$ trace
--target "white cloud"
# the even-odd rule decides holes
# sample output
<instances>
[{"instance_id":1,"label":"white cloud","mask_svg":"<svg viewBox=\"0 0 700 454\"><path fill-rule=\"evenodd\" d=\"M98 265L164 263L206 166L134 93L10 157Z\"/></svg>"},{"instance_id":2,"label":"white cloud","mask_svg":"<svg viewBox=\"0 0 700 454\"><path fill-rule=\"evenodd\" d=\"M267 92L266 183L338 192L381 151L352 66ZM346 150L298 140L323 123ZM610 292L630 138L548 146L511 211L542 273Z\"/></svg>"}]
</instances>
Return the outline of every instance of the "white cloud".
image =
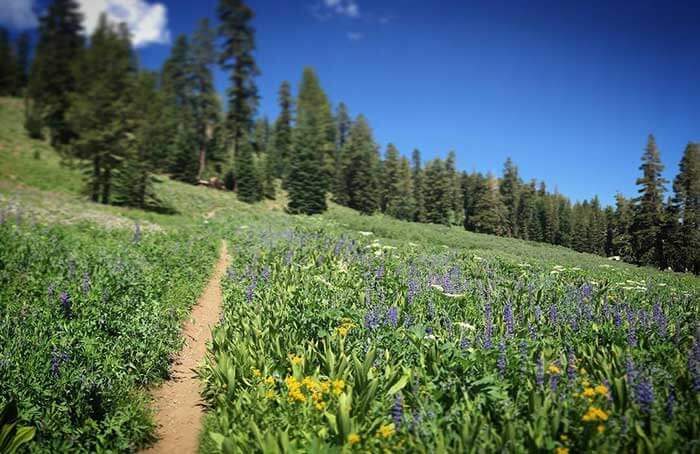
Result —
<instances>
[{"instance_id":1,"label":"white cloud","mask_svg":"<svg viewBox=\"0 0 700 454\"><path fill-rule=\"evenodd\" d=\"M167 26L167 8L161 3L150 4L144 0L78 0L82 11L85 16L85 26L87 33L92 33L96 27L101 13L106 13L109 19L115 22L126 22L132 34L132 41L135 47L142 47L149 44L158 43L166 44L170 42L170 33Z\"/></svg>"},{"instance_id":2,"label":"white cloud","mask_svg":"<svg viewBox=\"0 0 700 454\"><path fill-rule=\"evenodd\" d=\"M323 0L325 7L331 11L336 14L353 18L357 18L360 17L360 12L358 4L355 0Z\"/></svg>"},{"instance_id":3,"label":"white cloud","mask_svg":"<svg viewBox=\"0 0 700 454\"><path fill-rule=\"evenodd\" d=\"M35 28L38 24L37 17L33 9L34 0L2 0L0 3L0 24L4 24L17 29Z\"/></svg>"},{"instance_id":4,"label":"white cloud","mask_svg":"<svg viewBox=\"0 0 700 454\"><path fill-rule=\"evenodd\" d=\"M358 41L364 38L364 34L359 32L348 32L347 35L348 39L352 41Z\"/></svg>"}]
</instances>

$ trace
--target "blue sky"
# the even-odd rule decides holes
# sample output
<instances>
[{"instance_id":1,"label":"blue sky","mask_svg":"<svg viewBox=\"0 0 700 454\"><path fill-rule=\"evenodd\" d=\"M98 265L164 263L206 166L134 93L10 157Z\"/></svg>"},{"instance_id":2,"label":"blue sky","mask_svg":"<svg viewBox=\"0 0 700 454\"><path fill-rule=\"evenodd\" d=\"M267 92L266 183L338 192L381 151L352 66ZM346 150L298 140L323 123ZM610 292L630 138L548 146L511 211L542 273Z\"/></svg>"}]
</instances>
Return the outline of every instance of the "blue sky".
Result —
<instances>
[{"instance_id":1,"label":"blue sky","mask_svg":"<svg viewBox=\"0 0 700 454\"><path fill-rule=\"evenodd\" d=\"M304 65L314 66L331 101L347 103L353 115L363 112L369 119L382 150L391 141L406 155L418 147L426 160L455 149L460 169L500 173L504 160L510 155L519 167L523 178L544 179L549 187L578 200L598 194L604 203L612 203L616 191L633 196L641 153L648 133L655 133L669 180L673 178L686 142L700 140L700 1L532 1L304 0L248 0L256 13L257 57L262 73L257 80L261 94L260 113L272 119L277 115L276 92L283 79L297 85ZM215 19L216 1L82 0L95 8L104 3L123 3L162 28L153 34L141 26L139 52L143 66L158 69L169 53L169 45L179 33L191 33L200 17ZM217 70L217 87L224 92L226 76ZM25 3L32 0L6 0L10 3ZM157 22L160 12L168 23ZM152 7L164 7L157 15Z\"/></svg>"}]
</instances>

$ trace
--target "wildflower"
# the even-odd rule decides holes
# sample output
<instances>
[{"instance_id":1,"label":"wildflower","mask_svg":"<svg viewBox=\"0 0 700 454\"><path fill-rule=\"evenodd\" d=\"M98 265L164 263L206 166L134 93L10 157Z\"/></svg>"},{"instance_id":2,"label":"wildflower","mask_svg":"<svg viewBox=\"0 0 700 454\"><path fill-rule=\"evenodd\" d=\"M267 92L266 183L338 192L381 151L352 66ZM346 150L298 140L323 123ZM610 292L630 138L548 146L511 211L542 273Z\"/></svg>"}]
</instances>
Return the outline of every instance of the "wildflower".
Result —
<instances>
[{"instance_id":1,"label":"wildflower","mask_svg":"<svg viewBox=\"0 0 700 454\"><path fill-rule=\"evenodd\" d=\"M601 385L597 385L594 389L595 393L599 395L607 395L608 393L608 387L604 385L600 384Z\"/></svg>"},{"instance_id":2,"label":"wildflower","mask_svg":"<svg viewBox=\"0 0 700 454\"><path fill-rule=\"evenodd\" d=\"M275 395L275 392L272 390L268 390L267 392L266 390L265 397L268 399L274 399Z\"/></svg>"},{"instance_id":3,"label":"wildflower","mask_svg":"<svg viewBox=\"0 0 700 454\"><path fill-rule=\"evenodd\" d=\"M339 395L343 392L345 385L345 384L344 380L340 379L337 379L332 382L333 387L333 392L335 395Z\"/></svg>"},{"instance_id":4,"label":"wildflower","mask_svg":"<svg viewBox=\"0 0 700 454\"><path fill-rule=\"evenodd\" d=\"M260 378L262 375L261 371L259 369L255 368L251 368L252 371L254 376L258 378Z\"/></svg>"},{"instance_id":5,"label":"wildflower","mask_svg":"<svg viewBox=\"0 0 700 454\"><path fill-rule=\"evenodd\" d=\"M569 448L563 447L557 447L555 451L556 454L569 454Z\"/></svg>"},{"instance_id":6,"label":"wildflower","mask_svg":"<svg viewBox=\"0 0 700 454\"><path fill-rule=\"evenodd\" d=\"M275 381L274 377L270 376L269 376L265 379L265 383L268 385L274 385Z\"/></svg>"},{"instance_id":7,"label":"wildflower","mask_svg":"<svg viewBox=\"0 0 700 454\"><path fill-rule=\"evenodd\" d=\"M350 433L348 437L348 441L350 445L354 445L360 443L361 439L361 438L358 434L354 433Z\"/></svg>"},{"instance_id":8,"label":"wildflower","mask_svg":"<svg viewBox=\"0 0 700 454\"><path fill-rule=\"evenodd\" d=\"M536 383L539 387L543 384L544 380L544 369L543 362L542 358L540 354L537 355L536 370Z\"/></svg>"},{"instance_id":9,"label":"wildflower","mask_svg":"<svg viewBox=\"0 0 700 454\"><path fill-rule=\"evenodd\" d=\"M413 302L415 297L418 292L418 284L415 279L411 279L408 284L407 303L410 306Z\"/></svg>"},{"instance_id":10,"label":"wildflower","mask_svg":"<svg viewBox=\"0 0 700 454\"><path fill-rule=\"evenodd\" d=\"M342 337L345 337L348 333L350 329L350 327L346 325L344 325L337 328L336 329L337 334Z\"/></svg>"},{"instance_id":11,"label":"wildflower","mask_svg":"<svg viewBox=\"0 0 700 454\"><path fill-rule=\"evenodd\" d=\"M380 426L380 427L377 432L377 437L381 436L383 438L388 438L392 436L395 432L395 428L393 423L388 425L385 424Z\"/></svg>"},{"instance_id":12,"label":"wildflower","mask_svg":"<svg viewBox=\"0 0 700 454\"><path fill-rule=\"evenodd\" d=\"M551 364L548 368L547 370L550 374L555 375L557 375L561 373L561 369L555 364Z\"/></svg>"},{"instance_id":13,"label":"wildflower","mask_svg":"<svg viewBox=\"0 0 700 454\"><path fill-rule=\"evenodd\" d=\"M303 362L303 357L298 355L296 355L291 357L291 361L293 365L301 365Z\"/></svg>"},{"instance_id":14,"label":"wildflower","mask_svg":"<svg viewBox=\"0 0 700 454\"><path fill-rule=\"evenodd\" d=\"M594 389L589 387L586 387L581 394L582 397L591 398L595 397L596 393Z\"/></svg>"},{"instance_id":15,"label":"wildflower","mask_svg":"<svg viewBox=\"0 0 700 454\"><path fill-rule=\"evenodd\" d=\"M319 411L323 411L324 410L326 405L325 402L321 401L314 403L315 408Z\"/></svg>"},{"instance_id":16,"label":"wildflower","mask_svg":"<svg viewBox=\"0 0 700 454\"><path fill-rule=\"evenodd\" d=\"M550 324L554 325L557 322L558 314L556 306L552 304L549 309L549 316Z\"/></svg>"},{"instance_id":17,"label":"wildflower","mask_svg":"<svg viewBox=\"0 0 700 454\"><path fill-rule=\"evenodd\" d=\"M513 315L512 307L509 301L505 306L504 311L504 321L506 329L506 334L508 337L512 337L514 328Z\"/></svg>"},{"instance_id":18,"label":"wildflower","mask_svg":"<svg viewBox=\"0 0 700 454\"><path fill-rule=\"evenodd\" d=\"M393 306L388 309L387 314L387 319L389 323L392 327L396 327L398 324L398 309Z\"/></svg>"},{"instance_id":19,"label":"wildflower","mask_svg":"<svg viewBox=\"0 0 700 454\"><path fill-rule=\"evenodd\" d=\"M570 383L573 382L576 376L576 373L575 358L573 350L569 350L568 354L567 355L567 376Z\"/></svg>"},{"instance_id":20,"label":"wildflower","mask_svg":"<svg viewBox=\"0 0 700 454\"><path fill-rule=\"evenodd\" d=\"M458 322L456 323L461 329L466 330L474 330L475 328L474 326L468 323L464 322Z\"/></svg>"},{"instance_id":21,"label":"wildflower","mask_svg":"<svg viewBox=\"0 0 700 454\"><path fill-rule=\"evenodd\" d=\"M561 436L560 434L560 440L563 442L567 442L569 439L567 435L566 434L562 434Z\"/></svg>"},{"instance_id":22,"label":"wildflower","mask_svg":"<svg viewBox=\"0 0 700 454\"><path fill-rule=\"evenodd\" d=\"M597 421L606 421L609 417L605 411L594 406L591 406L586 413L582 418L582 421L586 422Z\"/></svg>"},{"instance_id":23,"label":"wildflower","mask_svg":"<svg viewBox=\"0 0 700 454\"><path fill-rule=\"evenodd\" d=\"M400 427L403 416L403 399L401 393L398 393L391 411L395 427Z\"/></svg>"},{"instance_id":24,"label":"wildflower","mask_svg":"<svg viewBox=\"0 0 700 454\"><path fill-rule=\"evenodd\" d=\"M652 382L646 377L641 377L638 381L635 388L635 396L638 404L643 412L649 414L651 410L654 400L654 395Z\"/></svg>"},{"instance_id":25,"label":"wildflower","mask_svg":"<svg viewBox=\"0 0 700 454\"><path fill-rule=\"evenodd\" d=\"M493 330L492 317L491 318L492 311L492 307L490 303L486 303L484 310L485 311L484 318L485 322L484 333L484 341L483 339L484 348L489 349L492 347L492 341L491 339Z\"/></svg>"},{"instance_id":26,"label":"wildflower","mask_svg":"<svg viewBox=\"0 0 700 454\"><path fill-rule=\"evenodd\" d=\"M674 409L676 399L675 396L675 389L673 385L669 385L668 396L665 407L666 417L669 421L673 419Z\"/></svg>"},{"instance_id":27,"label":"wildflower","mask_svg":"<svg viewBox=\"0 0 700 454\"><path fill-rule=\"evenodd\" d=\"M603 433L605 429L605 426L602 424L601 424L597 426L597 429L598 433Z\"/></svg>"},{"instance_id":28,"label":"wildflower","mask_svg":"<svg viewBox=\"0 0 700 454\"><path fill-rule=\"evenodd\" d=\"M62 307L64 312L64 316L68 319L72 318L72 305L68 293L64 291L64 292L61 293L60 298L60 303Z\"/></svg>"},{"instance_id":29,"label":"wildflower","mask_svg":"<svg viewBox=\"0 0 700 454\"><path fill-rule=\"evenodd\" d=\"M502 377L505 375L506 367L506 350L505 343L501 342L499 346L499 356L497 362L497 367L499 371L500 376Z\"/></svg>"}]
</instances>

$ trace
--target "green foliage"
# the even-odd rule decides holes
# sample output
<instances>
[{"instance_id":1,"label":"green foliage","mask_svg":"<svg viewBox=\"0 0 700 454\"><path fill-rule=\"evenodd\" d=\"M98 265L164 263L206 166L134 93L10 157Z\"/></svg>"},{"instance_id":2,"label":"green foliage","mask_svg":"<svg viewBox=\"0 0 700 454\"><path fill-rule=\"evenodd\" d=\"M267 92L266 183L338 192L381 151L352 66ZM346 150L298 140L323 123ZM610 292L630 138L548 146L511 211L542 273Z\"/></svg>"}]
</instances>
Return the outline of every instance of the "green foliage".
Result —
<instances>
[{"instance_id":1,"label":"green foliage","mask_svg":"<svg viewBox=\"0 0 700 454\"><path fill-rule=\"evenodd\" d=\"M0 412L0 452L8 454L13 454L18 451L22 445L25 445L33 439L36 431L34 427L25 427L17 425L18 414L16 404L13 400L3 406Z\"/></svg>"},{"instance_id":2,"label":"green foliage","mask_svg":"<svg viewBox=\"0 0 700 454\"><path fill-rule=\"evenodd\" d=\"M252 145L246 140L241 142L236 162L237 195L239 200L248 203L253 203L262 200L263 196L263 191L262 182L259 177L259 173L255 163Z\"/></svg>"},{"instance_id":3,"label":"green foliage","mask_svg":"<svg viewBox=\"0 0 700 454\"><path fill-rule=\"evenodd\" d=\"M435 159L427 162L423 176L423 198L425 206L425 221L431 223L449 225L451 224L452 203L452 193L453 189L452 182L452 175L449 173L444 161L440 159Z\"/></svg>"},{"instance_id":4,"label":"green foliage","mask_svg":"<svg viewBox=\"0 0 700 454\"><path fill-rule=\"evenodd\" d=\"M291 92L291 88L289 82L283 81L280 87L278 95L278 101L280 109L280 113L274 124L273 142L274 146L273 154L274 172L275 177L286 180L293 143L292 142L292 116L293 102Z\"/></svg>"},{"instance_id":5,"label":"green foliage","mask_svg":"<svg viewBox=\"0 0 700 454\"><path fill-rule=\"evenodd\" d=\"M354 122L341 153L342 158L338 191L336 198L340 203L357 210L363 214L371 214L380 208L380 200L381 196L378 178L379 168L379 159L377 147L374 141L370 127L364 116L359 115Z\"/></svg>"},{"instance_id":6,"label":"green foliage","mask_svg":"<svg viewBox=\"0 0 700 454\"><path fill-rule=\"evenodd\" d=\"M506 235L506 220L507 212L502 200L498 186L498 182L492 174L487 177L485 189L482 196L475 204L474 209L474 213L470 221L477 232L499 235Z\"/></svg>"},{"instance_id":7,"label":"green foliage","mask_svg":"<svg viewBox=\"0 0 700 454\"><path fill-rule=\"evenodd\" d=\"M0 298L3 308L0 318L0 403L14 395L19 409L20 424L36 427L37 435L32 452L64 452L129 451L150 439L153 427L146 400L138 389L167 377L169 368L169 355L181 346L180 324L202 287L216 253L217 240L201 233L187 232L166 234L146 231L103 230L89 225L44 227L6 220L0 227L0 263L4 264L0 278Z\"/></svg>"},{"instance_id":8,"label":"green foliage","mask_svg":"<svg viewBox=\"0 0 700 454\"><path fill-rule=\"evenodd\" d=\"M381 162L379 179L382 183L380 187L380 210L386 213L389 205L396 205L399 199L404 197L406 193L397 193L396 190L399 180L399 151L391 142L387 147L385 159Z\"/></svg>"},{"instance_id":9,"label":"green foliage","mask_svg":"<svg viewBox=\"0 0 700 454\"><path fill-rule=\"evenodd\" d=\"M442 226L423 226L377 217L360 217L344 208L316 218L285 228L267 227L240 229L231 237L238 253L224 282L225 314L221 326L215 330L207 364L198 371L205 384L204 397L211 407L202 452L380 452L399 448L407 452L551 452L558 448L579 452L642 452L674 450L692 451L700 425L697 395L689 380L687 361L693 350L698 280L678 280L670 275L605 264L602 260L552 247L467 233ZM466 245L469 240L482 244L500 242L502 246L482 256ZM522 253L521 259L502 257L505 250ZM656 315L642 329L641 320L653 311ZM568 255L571 265L563 265L557 260ZM654 402L645 397L650 385Z\"/></svg>"}]
</instances>

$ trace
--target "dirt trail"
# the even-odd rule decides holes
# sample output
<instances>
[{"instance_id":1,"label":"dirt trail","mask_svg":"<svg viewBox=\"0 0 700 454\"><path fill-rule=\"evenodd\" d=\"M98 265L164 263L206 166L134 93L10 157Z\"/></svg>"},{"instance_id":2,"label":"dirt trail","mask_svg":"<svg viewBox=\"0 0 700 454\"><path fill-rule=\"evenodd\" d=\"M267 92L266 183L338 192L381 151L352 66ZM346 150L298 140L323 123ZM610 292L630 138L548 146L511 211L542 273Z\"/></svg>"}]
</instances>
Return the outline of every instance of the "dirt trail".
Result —
<instances>
[{"instance_id":1,"label":"dirt trail","mask_svg":"<svg viewBox=\"0 0 700 454\"><path fill-rule=\"evenodd\" d=\"M229 260L226 243L222 241L220 256L209 281L192 312L190 318L183 326L183 335L186 343L173 364L172 377L153 393L159 440L156 444L143 452L172 454L179 453L196 453L198 448L198 438L201 426L203 411L200 395L200 385L192 370L200 365L206 353L206 344L210 337L210 331L218 322L222 304L220 281L227 268Z\"/></svg>"}]
</instances>

